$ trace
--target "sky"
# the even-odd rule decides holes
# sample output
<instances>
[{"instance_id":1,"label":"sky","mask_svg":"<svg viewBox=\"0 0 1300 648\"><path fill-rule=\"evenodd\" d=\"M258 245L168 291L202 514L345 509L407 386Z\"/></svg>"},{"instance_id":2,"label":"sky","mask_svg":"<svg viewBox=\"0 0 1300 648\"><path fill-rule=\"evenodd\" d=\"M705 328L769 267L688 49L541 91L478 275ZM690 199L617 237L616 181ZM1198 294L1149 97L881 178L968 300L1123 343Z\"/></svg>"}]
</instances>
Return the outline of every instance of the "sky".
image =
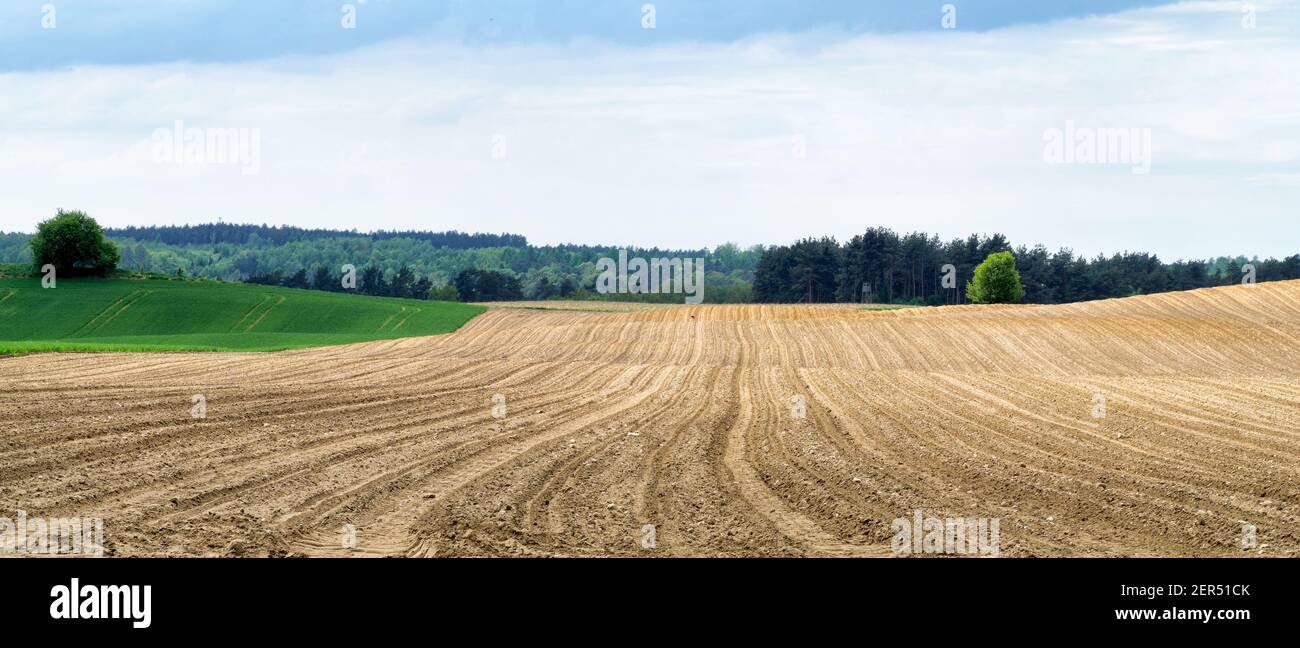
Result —
<instances>
[{"instance_id":1,"label":"sky","mask_svg":"<svg viewBox=\"0 0 1300 648\"><path fill-rule=\"evenodd\" d=\"M106 226L244 222L352 229L427 229L519 233L537 244L575 242L690 248L721 244L787 243L804 236L849 237L871 226L934 232L945 238L1000 231L1013 241L1092 254L1142 249L1168 259L1236 255L1285 256L1300 252L1300 13L1296 0L1150 2L1094 1L643 1L213 0L23 0L0 6L0 231L28 231L59 208L85 210ZM1112 143L1109 159L1093 143Z\"/></svg>"}]
</instances>

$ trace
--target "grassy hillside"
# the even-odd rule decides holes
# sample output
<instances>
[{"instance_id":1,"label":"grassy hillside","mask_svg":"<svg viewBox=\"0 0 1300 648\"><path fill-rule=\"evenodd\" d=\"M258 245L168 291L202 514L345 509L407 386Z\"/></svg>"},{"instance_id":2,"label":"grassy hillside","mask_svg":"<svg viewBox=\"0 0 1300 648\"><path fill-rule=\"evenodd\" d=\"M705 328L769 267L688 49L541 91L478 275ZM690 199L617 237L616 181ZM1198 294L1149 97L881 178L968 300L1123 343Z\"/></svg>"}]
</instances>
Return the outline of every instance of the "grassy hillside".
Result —
<instances>
[{"instance_id":1,"label":"grassy hillside","mask_svg":"<svg viewBox=\"0 0 1300 648\"><path fill-rule=\"evenodd\" d=\"M56 289L42 289L39 279L0 278L0 355L40 351L269 351L452 332L485 309L468 304L374 297L232 283L155 280L59 279Z\"/></svg>"}]
</instances>

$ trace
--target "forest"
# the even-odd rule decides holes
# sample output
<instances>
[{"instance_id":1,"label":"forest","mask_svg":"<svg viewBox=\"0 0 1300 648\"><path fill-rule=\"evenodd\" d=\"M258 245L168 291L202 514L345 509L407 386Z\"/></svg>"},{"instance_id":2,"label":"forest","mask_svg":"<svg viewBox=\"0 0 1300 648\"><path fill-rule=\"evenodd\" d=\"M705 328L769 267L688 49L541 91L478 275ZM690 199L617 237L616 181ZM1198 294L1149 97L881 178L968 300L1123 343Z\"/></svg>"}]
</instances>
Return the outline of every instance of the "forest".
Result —
<instances>
[{"instance_id":1,"label":"forest","mask_svg":"<svg viewBox=\"0 0 1300 648\"><path fill-rule=\"evenodd\" d=\"M523 236L511 234L468 234L457 232L357 232L217 223L210 225L105 229L105 234L120 250L119 270L325 290L341 289L345 264L356 268L358 293L417 298L455 299L459 296L458 284L478 300L553 298L680 302L681 295L598 294L595 290L598 259L617 255L618 246L565 244L546 246L530 245ZM725 243L710 250L674 250L627 247L631 256L705 258L705 296L712 303L752 303L751 283L762 247L744 248ZM30 233L0 233L0 263L30 264Z\"/></svg>"},{"instance_id":2,"label":"forest","mask_svg":"<svg viewBox=\"0 0 1300 648\"><path fill-rule=\"evenodd\" d=\"M1152 253L1127 251L1087 258L1070 250L1012 244L1003 234L975 235L943 241L938 235L916 232L901 235L883 227L872 227L842 243L828 237L803 239L788 245L742 247L728 243L704 251L629 247L631 257L704 257L706 303L789 303L862 302L928 305L963 303L963 287L977 265L993 252L1013 252L1028 303L1064 303L1240 283L1245 265L1252 264L1256 282L1300 278L1300 253L1278 260L1239 256L1165 262ZM184 226L105 228L105 234L121 249L121 270L327 290L340 289L344 265L356 267L358 292L418 298L458 299L462 290L474 299L591 299L680 302L681 295L598 294L595 290L598 259L617 255L618 246L569 244L536 246L520 235L421 231L360 233L352 231L216 223ZM31 262L30 233L0 233L0 263L26 264ZM945 265L952 265L953 280L943 287Z\"/></svg>"},{"instance_id":3,"label":"forest","mask_svg":"<svg viewBox=\"0 0 1300 648\"><path fill-rule=\"evenodd\" d=\"M963 304L964 287L975 267L993 252L1012 252L1024 287L1026 303L1066 303L1241 283L1247 273L1242 266L1253 266L1255 282L1300 278L1300 253L1281 260L1233 257L1165 263L1152 253L1127 251L1088 259L1065 248L1052 252L1044 246L1014 246L1001 234L969 236L944 242L936 235L915 232L901 236L886 228L873 227L841 244L828 237L803 239L792 244L765 248L757 266L753 287L754 300L761 303L865 302L924 305ZM942 282L945 266L951 264L955 279L946 288Z\"/></svg>"},{"instance_id":4,"label":"forest","mask_svg":"<svg viewBox=\"0 0 1300 648\"><path fill-rule=\"evenodd\" d=\"M163 243L171 245L195 245L225 243L240 245L255 245L259 242L281 245L292 242L331 238L367 238L373 241L396 239L408 239L427 242L436 247L463 249L498 247L527 247L527 239L521 235L503 234L464 233L452 230L444 232L380 230L363 234L353 230L307 229L289 226L218 223L196 225L105 228L105 235L109 237Z\"/></svg>"}]
</instances>

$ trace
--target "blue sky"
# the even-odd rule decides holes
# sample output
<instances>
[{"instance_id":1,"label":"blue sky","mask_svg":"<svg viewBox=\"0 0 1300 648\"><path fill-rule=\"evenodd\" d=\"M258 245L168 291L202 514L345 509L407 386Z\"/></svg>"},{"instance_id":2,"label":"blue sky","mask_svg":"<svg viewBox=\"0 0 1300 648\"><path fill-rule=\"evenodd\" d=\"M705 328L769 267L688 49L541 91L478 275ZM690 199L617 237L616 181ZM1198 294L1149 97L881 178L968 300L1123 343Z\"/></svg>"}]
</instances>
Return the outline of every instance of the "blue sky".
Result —
<instances>
[{"instance_id":1,"label":"blue sky","mask_svg":"<svg viewBox=\"0 0 1300 648\"><path fill-rule=\"evenodd\" d=\"M295 54L326 54L397 38L433 38L482 45L593 39L628 45L647 45L684 41L730 41L760 34L825 30L853 33L938 30L941 2L934 0L663 0L655 1L656 30L641 29L643 0L354 0L360 30L339 30L342 0L9 0L0 7L0 70L38 69L80 64L136 64L187 60L199 62L240 61ZM1109 12L1161 2L1129 0L963 0L954 3L962 29L980 30ZM58 30L44 30L40 21L44 4L54 6Z\"/></svg>"},{"instance_id":2,"label":"blue sky","mask_svg":"<svg viewBox=\"0 0 1300 648\"><path fill-rule=\"evenodd\" d=\"M956 28L942 28L941 2L655 1L655 29L642 29L642 1L452 2L357 0L357 28L344 30L338 1L54 0L56 26L42 29L42 1L0 4L0 231L28 231L59 208L81 209L110 226L228 221L358 229L412 229L514 232L540 243L584 242L686 248L721 244L783 243L808 235L852 236L873 225L957 236L1001 231L1014 241L1089 254L1143 249L1170 259L1236 254L1286 256L1300 251L1300 11L1297 0L1192 0L1150 6L1116 0L1029 2L956 0ZM1060 156L1051 143L1067 132L1096 142L1123 133L1144 156L1091 163L1084 148ZM191 135L242 143L229 156L185 149ZM179 126L183 144L169 147Z\"/></svg>"}]
</instances>

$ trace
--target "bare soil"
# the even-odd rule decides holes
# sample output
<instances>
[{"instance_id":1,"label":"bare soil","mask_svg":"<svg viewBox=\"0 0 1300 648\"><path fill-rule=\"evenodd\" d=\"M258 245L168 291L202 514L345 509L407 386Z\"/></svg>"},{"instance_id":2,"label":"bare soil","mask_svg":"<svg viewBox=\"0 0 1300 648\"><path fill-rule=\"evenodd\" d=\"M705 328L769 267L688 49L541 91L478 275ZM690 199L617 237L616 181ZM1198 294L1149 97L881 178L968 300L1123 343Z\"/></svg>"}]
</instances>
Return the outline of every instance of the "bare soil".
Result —
<instances>
[{"instance_id":1,"label":"bare soil","mask_svg":"<svg viewBox=\"0 0 1300 648\"><path fill-rule=\"evenodd\" d=\"M819 306L678 306L604 312L494 308L453 334L268 354L43 354L0 360L0 515L102 517L112 555L670 555L713 556L890 555L891 521L921 509L926 515L999 518L1002 556L1288 556L1300 552L1300 282L1292 281L1057 306L947 307L874 312ZM1242 525L1256 525L1258 547L1242 550ZM190 417L195 394L206 397L206 419ZM505 397L505 417L494 418L495 395ZM645 524L654 524L654 547L643 546Z\"/></svg>"}]
</instances>

